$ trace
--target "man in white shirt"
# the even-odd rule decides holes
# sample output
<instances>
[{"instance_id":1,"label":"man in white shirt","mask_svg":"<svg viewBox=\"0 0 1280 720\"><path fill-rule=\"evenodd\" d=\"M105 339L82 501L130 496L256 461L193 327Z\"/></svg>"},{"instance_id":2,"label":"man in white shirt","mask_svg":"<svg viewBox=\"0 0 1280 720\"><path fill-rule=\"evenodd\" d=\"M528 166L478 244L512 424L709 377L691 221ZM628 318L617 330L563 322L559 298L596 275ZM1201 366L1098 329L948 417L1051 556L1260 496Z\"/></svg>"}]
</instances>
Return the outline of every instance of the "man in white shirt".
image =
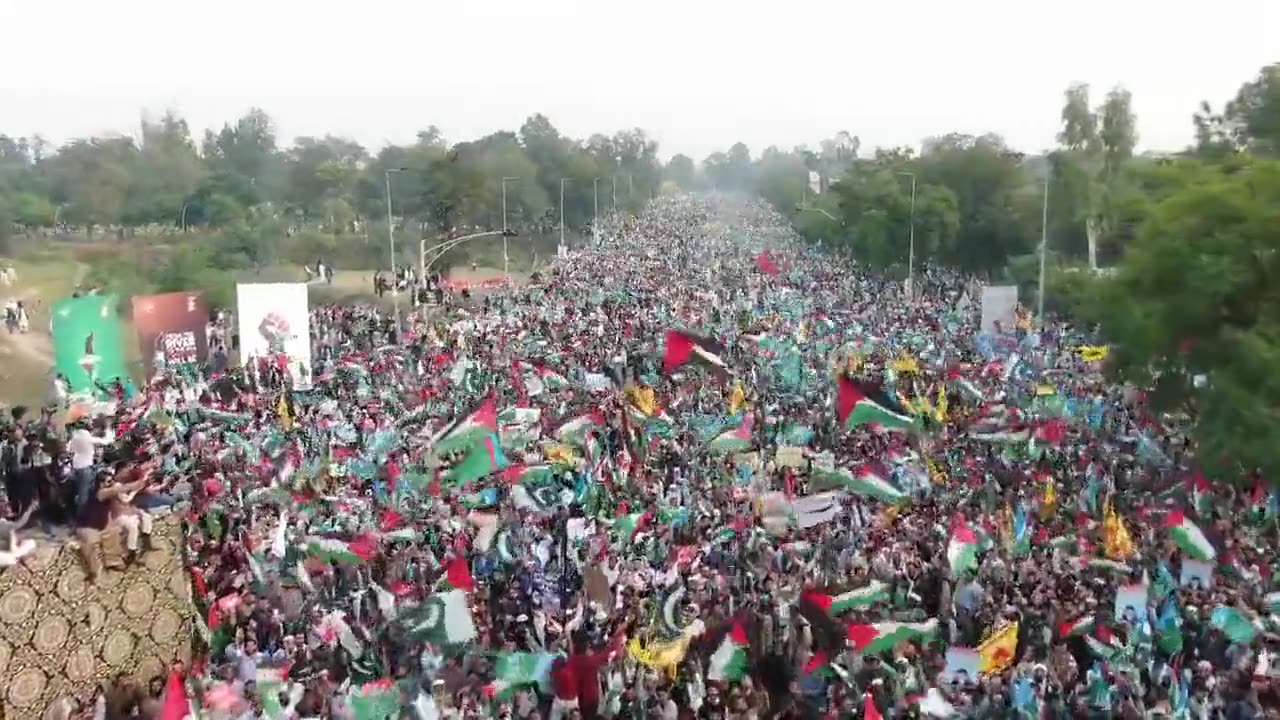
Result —
<instances>
[{"instance_id":1,"label":"man in white shirt","mask_svg":"<svg viewBox=\"0 0 1280 720\"><path fill-rule=\"evenodd\" d=\"M97 447L108 446L113 440L109 432L101 437L93 435L84 423L80 422L72 433L67 448L72 455L71 463L72 473L76 488L76 509L78 513L87 502L94 486L96 476L95 463ZM95 429L104 430L101 422L96 422Z\"/></svg>"}]
</instances>

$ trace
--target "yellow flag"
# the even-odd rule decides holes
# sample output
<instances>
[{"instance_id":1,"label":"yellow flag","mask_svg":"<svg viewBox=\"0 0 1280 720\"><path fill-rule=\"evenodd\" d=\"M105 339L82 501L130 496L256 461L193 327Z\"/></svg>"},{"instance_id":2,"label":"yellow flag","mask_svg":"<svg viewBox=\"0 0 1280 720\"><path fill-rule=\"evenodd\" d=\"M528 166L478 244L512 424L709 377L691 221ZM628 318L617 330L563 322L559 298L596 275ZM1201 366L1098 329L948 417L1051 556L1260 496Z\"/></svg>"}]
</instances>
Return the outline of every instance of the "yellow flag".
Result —
<instances>
[{"instance_id":1,"label":"yellow flag","mask_svg":"<svg viewBox=\"0 0 1280 720\"><path fill-rule=\"evenodd\" d=\"M896 372L906 374L919 372L918 362L913 358L904 354L891 362L890 367Z\"/></svg>"},{"instance_id":2,"label":"yellow flag","mask_svg":"<svg viewBox=\"0 0 1280 720\"><path fill-rule=\"evenodd\" d=\"M289 411L289 407L284 395L282 394L278 400L277 409L280 424L283 430L288 431L292 429L293 425L293 420Z\"/></svg>"},{"instance_id":3,"label":"yellow flag","mask_svg":"<svg viewBox=\"0 0 1280 720\"><path fill-rule=\"evenodd\" d=\"M1056 498L1055 485L1052 477L1047 477L1045 483L1045 488L1040 511L1042 520L1046 520L1053 515L1056 510Z\"/></svg>"},{"instance_id":4,"label":"yellow flag","mask_svg":"<svg viewBox=\"0 0 1280 720\"><path fill-rule=\"evenodd\" d=\"M729 411L730 415L737 415L740 411L746 407L746 399L745 392L740 382L735 384L731 392L729 403Z\"/></svg>"},{"instance_id":5,"label":"yellow flag","mask_svg":"<svg viewBox=\"0 0 1280 720\"><path fill-rule=\"evenodd\" d=\"M1095 362L1105 359L1109 353L1109 346L1081 346L1076 349L1082 359L1088 362Z\"/></svg>"},{"instance_id":6,"label":"yellow flag","mask_svg":"<svg viewBox=\"0 0 1280 720\"><path fill-rule=\"evenodd\" d=\"M1127 528L1122 520L1114 510L1109 496L1104 503L1101 533L1105 555L1109 558L1115 560L1126 560L1135 554L1136 548Z\"/></svg>"},{"instance_id":7,"label":"yellow flag","mask_svg":"<svg viewBox=\"0 0 1280 720\"><path fill-rule=\"evenodd\" d=\"M666 673L673 680L676 676L678 665L683 661L689 645L689 637L684 634L672 640L668 641L651 642L647 645L642 645L639 638L632 638L627 645L628 652L635 660L641 664Z\"/></svg>"},{"instance_id":8,"label":"yellow flag","mask_svg":"<svg viewBox=\"0 0 1280 720\"><path fill-rule=\"evenodd\" d=\"M646 416L652 416L656 409L656 396L653 388L646 386L632 386L627 389L625 393L629 402Z\"/></svg>"},{"instance_id":9,"label":"yellow flag","mask_svg":"<svg viewBox=\"0 0 1280 720\"><path fill-rule=\"evenodd\" d=\"M935 404L936 416L939 423L945 423L947 418L948 400L944 384L938 383L937 400Z\"/></svg>"},{"instance_id":10,"label":"yellow flag","mask_svg":"<svg viewBox=\"0 0 1280 720\"><path fill-rule=\"evenodd\" d=\"M989 634L977 648L980 658L980 673L985 674L1001 672L1012 664L1015 658L1018 645L1019 624L1015 622L1006 625Z\"/></svg>"}]
</instances>

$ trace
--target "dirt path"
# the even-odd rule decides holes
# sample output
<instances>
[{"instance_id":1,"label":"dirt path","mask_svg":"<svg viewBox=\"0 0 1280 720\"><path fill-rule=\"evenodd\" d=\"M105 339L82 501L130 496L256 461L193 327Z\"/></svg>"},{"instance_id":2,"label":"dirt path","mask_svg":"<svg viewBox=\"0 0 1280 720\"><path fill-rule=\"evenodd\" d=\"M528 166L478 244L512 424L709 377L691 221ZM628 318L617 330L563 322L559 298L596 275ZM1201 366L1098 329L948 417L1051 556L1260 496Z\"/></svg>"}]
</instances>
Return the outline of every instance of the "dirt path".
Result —
<instances>
[{"instance_id":1,"label":"dirt path","mask_svg":"<svg viewBox=\"0 0 1280 720\"><path fill-rule=\"evenodd\" d=\"M22 334L16 333L12 335L5 333L0 337L0 356L10 356L17 355L27 361L41 364L48 367L52 366L54 362L52 342L47 323L33 320L29 333ZM89 271L89 265L77 261L72 286L79 286ZM36 299L31 288L22 288L19 283L18 297L28 303ZM42 300L48 305L52 301L46 298Z\"/></svg>"}]
</instances>

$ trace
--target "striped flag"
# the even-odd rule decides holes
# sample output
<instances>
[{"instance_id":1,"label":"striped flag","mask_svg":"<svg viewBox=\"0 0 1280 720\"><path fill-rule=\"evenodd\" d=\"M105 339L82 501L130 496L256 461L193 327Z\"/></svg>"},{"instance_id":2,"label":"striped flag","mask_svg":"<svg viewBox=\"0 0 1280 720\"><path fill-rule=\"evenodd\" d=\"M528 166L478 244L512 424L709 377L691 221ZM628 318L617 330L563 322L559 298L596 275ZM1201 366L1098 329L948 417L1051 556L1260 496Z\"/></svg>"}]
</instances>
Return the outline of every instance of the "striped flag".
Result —
<instances>
[{"instance_id":1,"label":"striped flag","mask_svg":"<svg viewBox=\"0 0 1280 720\"><path fill-rule=\"evenodd\" d=\"M741 680L748 674L748 658L747 654L748 642L745 632L741 625L735 623L711 657L706 678L711 681L727 681L732 682Z\"/></svg>"},{"instance_id":2,"label":"striped flag","mask_svg":"<svg viewBox=\"0 0 1280 720\"><path fill-rule=\"evenodd\" d=\"M754 416L748 412L741 424L737 427L719 434L708 443L708 450L721 454L744 452L754 447L753 431Z\"/></svg>"},{"instance_id":3,"label":"striped flag","mask_svg":"<svg viewBox=\"0 0 1280 720\"><path fill-rule=\"evenodd\" d=\"M960 525L954 529L947 550L947 556L953 577L958 579L977 569L978 538L972 529L966 525Z\"/></svg>"},{"instance_id":4,"label":"striped flag","mask_svg":"<svg viewBox=\"0 0 1280 720\"><path fill-rule=\"evenodd\" d=\"M693 362L703 367L714 376L723 380L728 379L732 374L725 358L726 349L719 341L680 330L667 330L663 352L663 372L669 375L687 363Z\"/></svg>"},{"instance_id":5,"label":"striped flag","mask_svg":"<svg viewBox=\"0 0 1280 720\"><path fill-rule=\"evenodd\" d=\"M887 429L902 429L915 427L915 420L905 410L882 393L879 400L873 399L867 388L845 377L839 377L838 382L837 409L837 417L842 426L848 429L864 424L875 424Z\"/></svg>"},{"instance_id":6,"label":"striped flag","mask_svg":"<svg viewBox=\"0 0 1280 720\"><path fill-rule=\"evenodd\" d=\"M843 469L836 469L831 471L815 468L812 474L815 480L843 488L856 495L878 499L886 502L893 503L905 498L906 494L874 467L865 464L853 472Z\"/></svg>"},{"instance_id":7,"label":"striped flag","mask_svg":"<svg viewBox=\"0 0 1280 720\"><path fill-rule=\"evenodd\" d=\"M1171 539L1189 556L1194 559L1204 561L1212 561L1216 556L1216 550L1198 526L1192 521L1186 517L1184 511L1177 510L1166 514L1163 524Z\"/></svg>"},{"instance_id":8,"label":"striped flag","mask_svg":"<svg viewBox=\"0 0 1280 720\"><path fill-rule=\"evenodd\" d=\"M874 580L868 585L848 591L839 595L830 595L814 592L808 593L812 602L830 615L837 615L850 610L868 607L878 602L886 603L891 600L888 586L881 582Z\"/></svg>"}]
</instances>

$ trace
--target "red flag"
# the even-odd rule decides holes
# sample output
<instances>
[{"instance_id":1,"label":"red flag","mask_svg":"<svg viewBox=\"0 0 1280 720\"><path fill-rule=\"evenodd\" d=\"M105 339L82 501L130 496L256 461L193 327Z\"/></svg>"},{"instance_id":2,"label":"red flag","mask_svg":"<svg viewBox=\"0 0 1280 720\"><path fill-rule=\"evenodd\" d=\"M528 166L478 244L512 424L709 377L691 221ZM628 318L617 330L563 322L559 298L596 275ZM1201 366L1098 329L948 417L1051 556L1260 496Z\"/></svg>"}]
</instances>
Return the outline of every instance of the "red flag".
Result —
<instances>
[{"instance_id":1,"label":"red flag","mask_svg":"<svg viewBox=\"0 0 1280 720\"><path fill-rule=\"evenodd\" d=\"M769 275L775 275L779 273L779 267L770 256L768 253L760 253L756 258L757 265L760 271Z\"/></svg>"},{"instance_id":2,"label":"red flag","mask_svg":"<svg viewBox=\"0 0 1280 720\"><path fill-rule=\"evenodd\" d=\"M455 588L469 593L474 591L474 581L465 559L461 557L455 557L449 564L447 568L446 575L447 582Z\"/></svg>"},{"instance_id":3,"label":"red flag","mask_svg":"<svg viewBox=\"0 0 1280 720\"><path fill-rule=\"evenodd\" d=\"M190 706L183 685L182 679L177 670L170 670L166 687L162 698L161 711L159 716L160 720L182 720L189 716Z\"/></svg>"},{"instance_id":4,"label":"red flag","mask_svg":"<svg viewBox=\"0 0 1280 720\"><path fill-rule=\"evenodd\" d=\"M876 706L872 695L868 693L864 695L864 703L863 720L883 720L883 717Z\"/></svg>"}]
</instances>

